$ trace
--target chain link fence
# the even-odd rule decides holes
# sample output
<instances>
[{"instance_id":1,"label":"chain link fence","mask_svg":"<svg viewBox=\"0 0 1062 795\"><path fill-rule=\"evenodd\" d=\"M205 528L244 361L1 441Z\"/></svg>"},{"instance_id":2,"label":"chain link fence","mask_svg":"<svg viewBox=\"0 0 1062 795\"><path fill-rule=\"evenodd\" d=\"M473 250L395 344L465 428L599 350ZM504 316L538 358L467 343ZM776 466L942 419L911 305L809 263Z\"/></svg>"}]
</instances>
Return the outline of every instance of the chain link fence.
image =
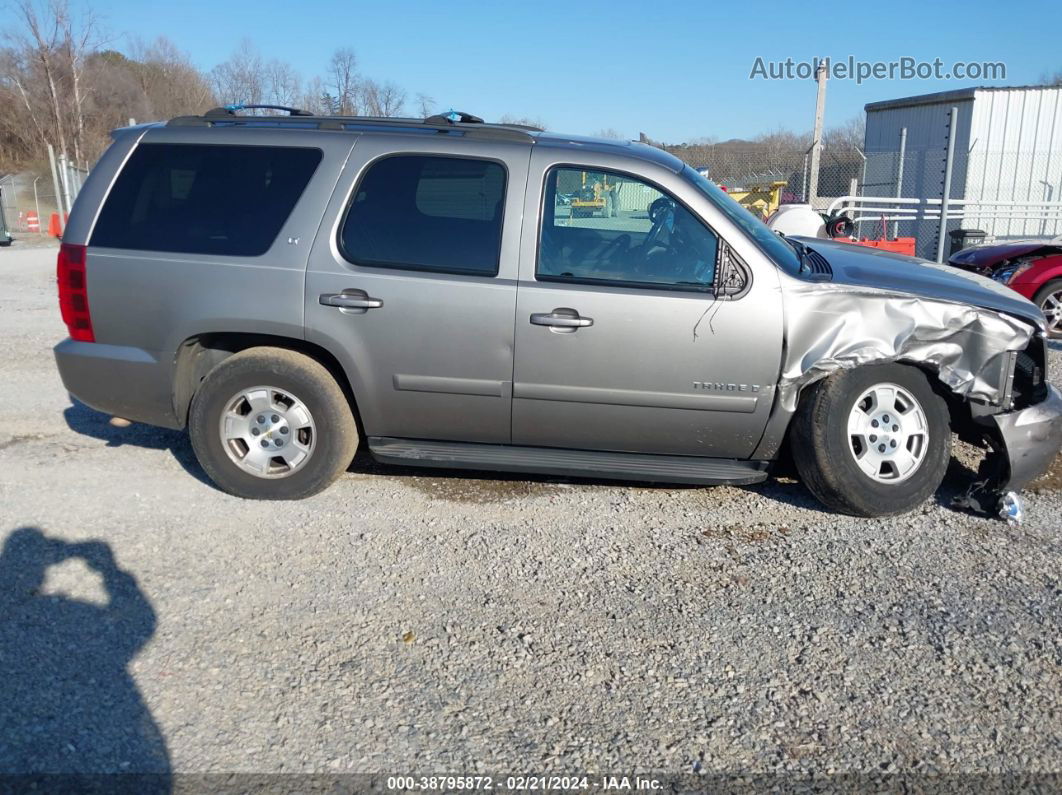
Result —
<instances>
[{"instance_id":1,"label":"chain link fence","mask_svg":"<svg viewBox=\"0 0 1062 795\"><path fill-rule=\"evenodd\" d=\"M49 172L42 174L31 172L21 172L0 177L0 204L9 233L48 235L52 217L72 205L89 171L66 163L65 174L57 168L55 177ZM56 195L55 184L58 180L60 195Z\"/></svg>"},{"instance_id":2,"label":"chain link fence","mask_svg":"<svg viewBox=\"0 0 1062 795\"><path fill-rule=\"evenodd\" d=\"M783 203L812 203L816 209L824 209L833 198L850 194L855 189L861 189L865 160L858 148L847 146L825 146L821 149L816 197L812 198L811 146L798 143L786 146L772 144L735 146L726 143L713 145L667 147L675 154L722 186L757 216L764 218Z\"/></svg>"},{"instance_id":3,"label":"chain link fence","mask_svg":"<svg viewBox=\"0 0 1062 795\"><path fill-rule=\"evenodd\" d=\"M864 180L850 202L834 203L826 209L842 210L856 221L857 231L866 236L915 237L918 256L934 259L943 241L945 258L952 248L952 238L960 238L959 229L982 234L986 242L1033 238L1049 239L1062 234L1062 152L1044 151L954 152L949 190L944 194L948 152L943 148L904 152L868 153Z\"/></svg>"},{"instance_id":4,"label":"chain link fence","mask_svg":"<svg viewBox=\"0 0 1062 795\"><path fill-rule=\"evenodd\" d=\"M47 233L49 219L52 213L58 212L58 204L50 175L45 177L25 173L0 177L0 201L9 232L15 233Z\"/></svg>"},{"instance_id":5,"label":"chain link fence","mask_svg":"<svg viewBox=\"0 0 1062 795\"><path fill-rule=\"evenodd\" d=\"M855 147L822 147L817 186L812 196L811 151L796 144L784 147L718 145L670 148L673 152L721 186L754 214L764 219L784 203L808 203L823 214L842 212L855 222L855 237L874 239L912 238L915 255L934 260L942 247L945 259L951 251L957 229L983 233L986 242L1031 238L1051 238L1062 234L1062 151L954 152L944 225L941 221L948 153L945 148L865 153Z\"/></svg>"}]
</instances>

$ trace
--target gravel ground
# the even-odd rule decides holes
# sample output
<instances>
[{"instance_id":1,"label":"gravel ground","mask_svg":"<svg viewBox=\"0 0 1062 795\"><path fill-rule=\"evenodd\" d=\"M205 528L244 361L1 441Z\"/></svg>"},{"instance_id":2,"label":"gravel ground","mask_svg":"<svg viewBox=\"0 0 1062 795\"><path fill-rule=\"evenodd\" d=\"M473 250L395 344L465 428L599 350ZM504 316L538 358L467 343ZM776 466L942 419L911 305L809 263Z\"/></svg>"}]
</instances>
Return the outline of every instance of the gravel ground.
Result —
<instances>
[{"instance_id":1,"label":"gravel ground","mask_svg":"<svg viewBox=\"0 0 1062 795\"><path fill-rule=\"evenodd\" d=\"M945 506L970 475L971 451L953 467L938 499L907 517L867 521L822 512L799 483L783 479L748 488L676 488L441 473L379 467L359 457L345 478L323 495L298 503L256 503L228 497L206 483L183 434L137 425L122 429L67 398L49 350L64 334L55 305L52 249L0 250L0 542L0 770L169 770L180 772L570 773L577 771L653 771L664 776L699 773L1058 772L1062 766L1062 463L1027 496L1027 520L1020 528L955 512ZM1062 377L1062 345L1051 352L1053 381Z\"/></svg>"}]
</instances>

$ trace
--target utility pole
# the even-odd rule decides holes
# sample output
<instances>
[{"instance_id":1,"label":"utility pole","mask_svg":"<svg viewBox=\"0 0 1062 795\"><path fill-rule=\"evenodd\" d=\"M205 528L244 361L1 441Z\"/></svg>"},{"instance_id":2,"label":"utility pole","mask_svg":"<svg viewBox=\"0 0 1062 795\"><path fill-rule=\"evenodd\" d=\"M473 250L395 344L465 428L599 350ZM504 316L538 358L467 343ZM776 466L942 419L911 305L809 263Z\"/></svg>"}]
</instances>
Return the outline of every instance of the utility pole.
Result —
<instances>
[{"instance_id":1,"label":"utility pole","mask_svg":"<svg viewBox=\"0 0 1062 795\"><path fill-rule=\"evenodd\" d=\"M815 76L817 84L817 95L809 180L808 200L813 209L818 196L818 184L826 92L826 83L828 76L827 64L825 59L820 59Z\"/></svg>"}]
</instances>

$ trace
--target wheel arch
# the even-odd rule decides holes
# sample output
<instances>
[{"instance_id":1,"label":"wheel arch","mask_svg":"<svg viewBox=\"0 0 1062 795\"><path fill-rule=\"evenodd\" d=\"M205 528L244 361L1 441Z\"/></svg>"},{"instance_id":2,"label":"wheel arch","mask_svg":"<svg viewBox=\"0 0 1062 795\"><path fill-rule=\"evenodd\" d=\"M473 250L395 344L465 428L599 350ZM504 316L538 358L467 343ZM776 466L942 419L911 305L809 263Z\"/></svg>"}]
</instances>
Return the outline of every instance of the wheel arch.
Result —
<instances>
[{"instance_id":1,"label":"wheel arch","mask_svg":"<svg viewBox=\"0 0 1062 795\"><path fill-rule=\"evenodd\" d=\"M359 431L362 427L361 417L350 379L337 357L325 347L305 340L275 335L243 332L206 332L189 337L180 344L175 359L173 386L173 398L175 415L183 427L187 425L188 415L192 400L199 386L211 371L232 355L254 347L277 347L306 355L326 368L344 393Z\"/></svg>"},{"instance_id":2,"label":"wheel arch","mask_svg":"<svg viewBox=\"0 0 1062 795\"><path fill-rule=\"evenodd\" d=\"M778 467L784 471L789 469L791 454L789 442L793 419L801 404L810 399L818 389L822 387L828 378L841 370L835 370L811 381L801 384L796 395L794 410L790 412L777 407L769 422L759 446L753 455L753 459L774 461ZM866 362L858 367L892 363L909 367L924 374L931 390L944 401L947 408L951 429L964 441L983 446L982 432L973 421L969 402L941 380L939 370L929 363L901 359L895 360L891 359Z\"/></svg>"},{"instance_id":3,"label":"wheel arch","mask_svg":"<svg viewBox=\"0 0 1062 795\"><path fill-rule=\"evenodd\" d=\"M1032 295L1031 300L1039 307L1045 296L1054 291L1062 287L1062 261L1048 276L1038 279L1039 283Z\"/></svg>"}]
</instances>

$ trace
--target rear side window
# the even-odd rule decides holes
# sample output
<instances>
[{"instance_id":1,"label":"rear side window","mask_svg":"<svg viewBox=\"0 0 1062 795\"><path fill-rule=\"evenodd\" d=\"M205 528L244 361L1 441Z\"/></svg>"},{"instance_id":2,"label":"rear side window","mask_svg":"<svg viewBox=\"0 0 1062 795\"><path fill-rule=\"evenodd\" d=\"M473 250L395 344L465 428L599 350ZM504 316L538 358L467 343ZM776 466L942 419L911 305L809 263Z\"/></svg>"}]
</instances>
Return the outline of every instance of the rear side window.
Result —
<instances>
[{"instance_id":1,"label":"rear side window","mask_svg":"<svg viewBox=\"0 0 1062 795\"><path fill-rule=\"evenodd\" d=\"M481 275L496 275L499 266L506 173L504 167L496 162L452 157L400 155L385 158L370 166L357 188L340 232L340 247L347 260L359 265Z\"/></svg>"},{"instance_id":2,"label":"rear side window","mask_svg":"<svg viewBox=\"0 0 1062 795\"><path fill-rule=\"evenodd\" d=\"M214 255L253 256L264 254L271 246L322 159L320 148L217 145L142 144L134 151L113 186L101 212L90 242L91 246Z\"/></svg>"}]
</instances>

